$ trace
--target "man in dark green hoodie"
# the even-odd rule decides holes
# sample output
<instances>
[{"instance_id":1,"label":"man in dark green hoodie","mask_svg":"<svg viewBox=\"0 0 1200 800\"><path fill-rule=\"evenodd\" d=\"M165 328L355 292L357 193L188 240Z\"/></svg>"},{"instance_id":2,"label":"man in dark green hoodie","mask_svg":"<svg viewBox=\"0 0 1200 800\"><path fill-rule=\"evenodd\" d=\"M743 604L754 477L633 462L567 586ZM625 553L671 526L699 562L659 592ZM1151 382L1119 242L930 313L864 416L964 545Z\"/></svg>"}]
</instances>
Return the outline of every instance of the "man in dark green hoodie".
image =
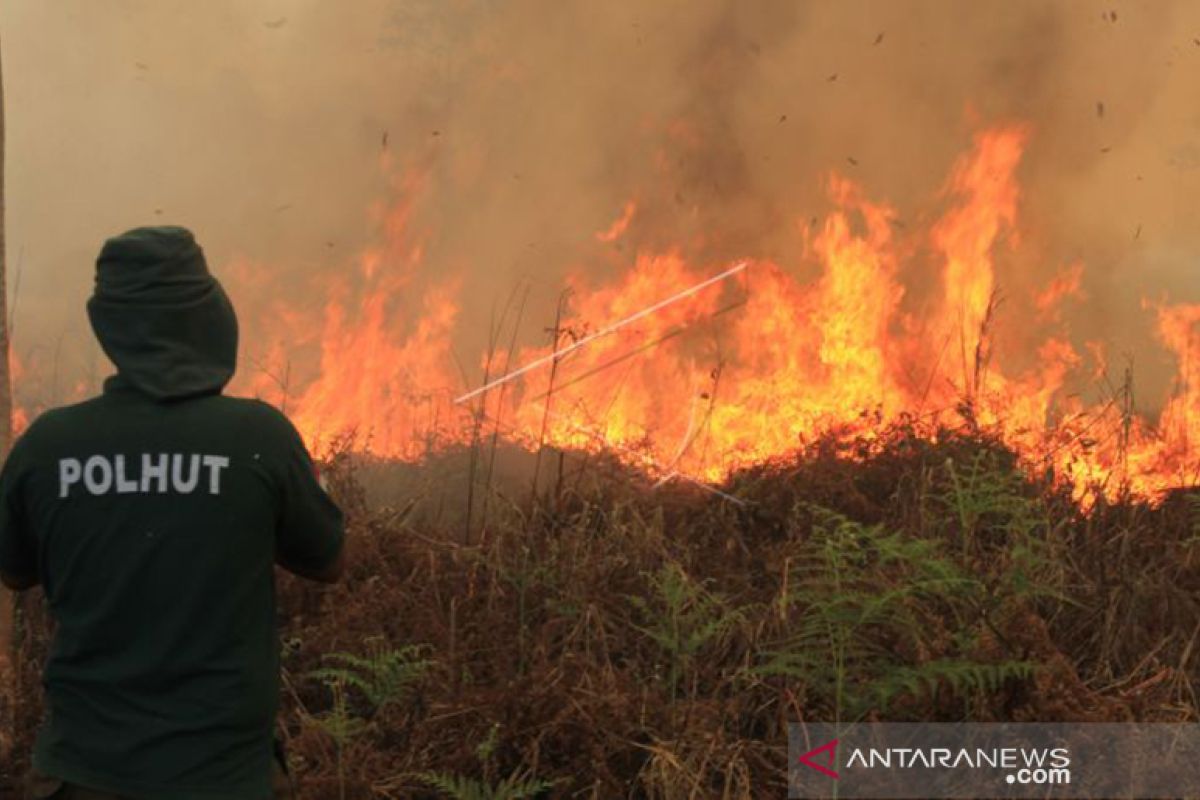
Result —
<instances>
[{"instance_id":1,"label":"man in dark green hoodie","mask_svg":"<svg viewBox=\"0 0 1200 800\"><path fill-rule=\"evenodd\" d=\"M106 242L98 258L95 291L87 306L94 332L117 369L98 398L42 414L16 443L0 475L0 579L14 590L41 584L57 627L44 675L47 715L34 750L35 797L151 800L266 800L277 790L272 744L279 675L273 564L318 581L334 581L341 575L343 516L319 485L312 461L295 429L281 413L264 403L221 395L236 368L237 321L231 304L189 231L177 227L135 229Z\"/></svg>"}]
</instances>

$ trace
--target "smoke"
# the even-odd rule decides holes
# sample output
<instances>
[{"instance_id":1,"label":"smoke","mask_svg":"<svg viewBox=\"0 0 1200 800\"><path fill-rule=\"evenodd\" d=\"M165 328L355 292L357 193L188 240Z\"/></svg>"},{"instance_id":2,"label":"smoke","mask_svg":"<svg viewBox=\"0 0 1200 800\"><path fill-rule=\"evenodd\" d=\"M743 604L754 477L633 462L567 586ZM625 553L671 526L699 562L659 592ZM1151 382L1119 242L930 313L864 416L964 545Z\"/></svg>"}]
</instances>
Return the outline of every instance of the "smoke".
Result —
<instances>
[{"instance_id":1,"label":"smoke","mask_svg":"<svg viewBox=\"0 0 1200 800\"><path fill-rule=\"evenodd\" d=\"M459 353L472 371L496 306L518 285L532 286L522 341L540 342L568 270L603 278L631 263L635 249L678 249L700 264L744 256L772 258L802 278L814 270L805 256L803 227L830 207L824 189L831 169L862 183L871 198L892 204L904 226L937 216L945 173L981 125L1004 120L1029 123L1031 142L1022 166L1021 257L1001 259L1001 291L1019 297L1043 287L1069 263L1084 262L1087 302L1068 310L1074 336L1133 354L1151 386L1170 372L1140 299L1198 300L1190 263L1200 248L1194 210L1200 197L1200 6L1184 1L1111 4L934 0L829 2L686 0L549 3L530 0L362 0L351 5L292 0L0 2L8 114L8 226L18 357L44 380L19 389L27 403L56 402L78 380L106 372L81 312L101 240L130 226L162 222L193 227L245 315L266 307L262 290L301 309L321 306L312 279L355 270L357 254L378 239L379 208L396 201L395 175L420 175L409 226L430 276L461 275ZM594 242L633 199L638 209L625 236L610 246ZM269 283L237 283L234 264L270 272ZM271 319L251 319L248 331L269 331Z\"/></svg>"}]
</instances>

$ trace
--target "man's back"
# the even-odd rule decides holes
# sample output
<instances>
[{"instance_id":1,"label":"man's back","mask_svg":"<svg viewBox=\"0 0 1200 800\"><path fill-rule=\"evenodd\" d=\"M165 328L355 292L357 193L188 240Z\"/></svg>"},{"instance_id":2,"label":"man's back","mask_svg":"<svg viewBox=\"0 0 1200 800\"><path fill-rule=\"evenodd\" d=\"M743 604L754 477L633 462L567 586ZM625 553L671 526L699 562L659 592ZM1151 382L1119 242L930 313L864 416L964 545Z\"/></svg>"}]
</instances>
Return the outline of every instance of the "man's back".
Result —
<instances>
[{"instance_id":1,"label":"man's back","mask_svg":"<svg viewBox=\"0 0 1200 800\"><path fill-rule=\"evenodd\" d=\"M35 577L42 583L57 630L45 673L48 715L34 751L35 769L68 783L125 795L176 800L269 797L272 728L279 695L273 566L278 561L299 573L320 574L338 559L342 538L341 513L318 485L311 461L297 433L283 415L261 402L224 397L186 371L164 383L155 372L136 385L121 372L97 399L42 415L18 441L0 477L0 573ZM173 385L185 387L181 397L160 396Z\"/></svg>"}]
</instances>

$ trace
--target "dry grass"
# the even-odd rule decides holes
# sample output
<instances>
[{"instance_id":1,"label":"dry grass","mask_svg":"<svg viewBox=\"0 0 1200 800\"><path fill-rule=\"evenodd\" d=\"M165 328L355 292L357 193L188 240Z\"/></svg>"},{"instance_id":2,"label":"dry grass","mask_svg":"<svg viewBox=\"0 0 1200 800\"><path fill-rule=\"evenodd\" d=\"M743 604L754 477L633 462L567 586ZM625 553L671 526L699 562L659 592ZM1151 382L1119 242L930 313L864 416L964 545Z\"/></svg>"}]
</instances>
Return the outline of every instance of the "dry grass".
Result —
<instances>
[{"instance_id":1,"label":"dry grass","mask_svg":"<svg viewBox=\"0 0 1200 800\"><path fill-rule=\"evenodd\" d=\"M335 491L350 514L351 559L345 583L325 589L282 578L285 687L282 727L304 798L445 797L747 798L785 795L786 724L799 719L868 718L919 720L1197 720L1196 640L1200 629L1200 509L1185 492L1156 507L1130 500L1099 504L1086 515L1054 483L1023 478L1011 453L982 437L897 429L870 443L821 442L795 458L742 471L722 487L747 502L744 507L680 484L659 488L603 456L546 456L536 503L519 453L511 469L476 470L471 515L465 507L468 453L451 451L420 467L373 464L343 456L333 460ZM36 623L28 624L17 670L22 689L0 712L16 735L7 780L19 772L36 718L36 672L45 637Z\"/></svg>"}]
</instances>

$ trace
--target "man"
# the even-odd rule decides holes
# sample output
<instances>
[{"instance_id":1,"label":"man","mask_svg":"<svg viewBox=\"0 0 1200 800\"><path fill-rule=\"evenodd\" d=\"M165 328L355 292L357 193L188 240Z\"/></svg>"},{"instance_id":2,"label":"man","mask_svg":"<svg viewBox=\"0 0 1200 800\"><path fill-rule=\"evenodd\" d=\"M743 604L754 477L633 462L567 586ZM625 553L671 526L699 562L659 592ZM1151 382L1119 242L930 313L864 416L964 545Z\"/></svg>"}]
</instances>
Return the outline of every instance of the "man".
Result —
<instances>
[{"instance_id":1,"label":"man","mask_svg":"<svg viewBox=\"0 0 1200 800\"><path fill-rule=\"evenodd\" d=\"M98 398L43 414L16 443L0 475L0 579L16 591L41 584L57 628L44 673L47 715L34 749L33 797L153 800L265 800L280 788L272 735L278 700L278 662L273 563L316 581L335 582L342 570L343 515L318 484L313 464L297 432L282 414L264 403L221 395L236 368L237 321L232 307L190 232L179 227L134 229L105 243L97 262L95 291L87 306L93 330L117 370Z\"/></svg>"}]
</instances>

